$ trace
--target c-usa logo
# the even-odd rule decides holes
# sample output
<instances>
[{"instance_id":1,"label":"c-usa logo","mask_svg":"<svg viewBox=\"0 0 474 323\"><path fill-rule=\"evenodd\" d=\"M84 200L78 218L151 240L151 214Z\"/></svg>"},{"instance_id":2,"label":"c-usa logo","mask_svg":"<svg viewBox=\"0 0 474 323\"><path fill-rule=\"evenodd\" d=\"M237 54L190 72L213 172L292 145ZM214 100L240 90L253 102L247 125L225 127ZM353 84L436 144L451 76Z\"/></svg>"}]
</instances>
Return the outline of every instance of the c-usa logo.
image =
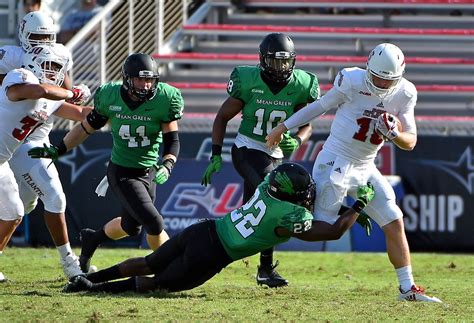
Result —
<instances>
[{"instance_id":1,"label":"c-usa logo","mask_svg":"<svg viewBox=\"0 0 474 323\"><path fill-rule=\"evenodd\" d=\"M242 204L242 195L240 185L236 183L230 183L225 186L220 196L216 196L216 188L209 186L205 187L197 183L178 183L169 196L161 210L162 214L166 216L178 216L195 217L200 207L205 209L209 215L218 216L222 216L238 207Z\"/></svg>"}]
</instances>

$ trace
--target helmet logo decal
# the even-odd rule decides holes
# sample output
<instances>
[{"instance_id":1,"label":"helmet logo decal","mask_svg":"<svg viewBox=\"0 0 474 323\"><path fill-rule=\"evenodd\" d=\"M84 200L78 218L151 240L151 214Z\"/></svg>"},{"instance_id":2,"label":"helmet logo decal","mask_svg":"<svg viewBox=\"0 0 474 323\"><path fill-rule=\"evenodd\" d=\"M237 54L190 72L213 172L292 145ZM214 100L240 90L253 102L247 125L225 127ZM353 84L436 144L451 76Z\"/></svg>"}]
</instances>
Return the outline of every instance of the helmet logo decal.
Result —
<instances>
[{"instance_id":1,"label":"helmet logo decal","mask_svg":"<svg viewBox=\"0 0 474 323\"><path fill-rule=\"evenodd\" d=\"M274 56L276 57L274 58L281 59L285 59L289 58L293 56L293 57L296 55L291 55L291 53L284 51L277 51L279 52L275 52Z\"/></svg>"},{"instance_id":2,"label":"helmet logo decal","mask_svg":"<svg viewBox=\"0 0 474 323\"><path fill-rule=\"evenodd\" d=\"M294 194L295 192L292 181L290 179L287 174L284 174L280 172L275 175L275 179L278 184L279 184L280 188L281 191L290 194Z\"/></svg>"},{"instance_id":3,"label":"helmet logo decal","mask_svg":"<svg viewBox=\"0 0 474 323\"><path fill-rule=\"evenodd\" d=\"M139 77L142 78L153 78L155 74L154 73L153 71L143 70L141 71L139 71Z\"/></svg>"},{"instance_id":4,"label":"helmet logo decal","mask_svg":"<svg viewBox=\"0 0 474 323\"><path fill-rule=\"evenodd\" d=\"M339 88L342 84L344 76L340 70L339 75L338 84Z\"/></svg>"},{"instance_id":5,"label":"helmet logo decal","mask_svg":"<svg viewBox=\"0 0 474 323\"><path fill-rule=\"evenodd\" d=\"M24 31L25 26L26 22L25 20L22 20L20 27L20 32L23 33Z\"/></svg>"}]
</instances>

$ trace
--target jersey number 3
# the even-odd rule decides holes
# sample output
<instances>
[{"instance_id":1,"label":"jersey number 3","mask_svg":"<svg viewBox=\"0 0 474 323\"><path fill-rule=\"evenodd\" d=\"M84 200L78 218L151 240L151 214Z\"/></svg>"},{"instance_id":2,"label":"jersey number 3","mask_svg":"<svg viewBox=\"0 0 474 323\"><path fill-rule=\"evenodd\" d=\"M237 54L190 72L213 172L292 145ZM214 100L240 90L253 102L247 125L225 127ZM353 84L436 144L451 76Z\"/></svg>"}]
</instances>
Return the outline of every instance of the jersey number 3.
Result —
<instances>
[{"instance_id":1,"label":"jersey number 3","mask_svg":"<svg viewBox=\"0 0 474 323\"><path fill-rule=\"evenodd\" d=\"M20 128L22 129L15 128L12 132L13 137L20 141L24 140L31 131L34 126L39 122L35 120L28 116L25 116L20 122L24 125Z\"/></svg>"}]
</instances>

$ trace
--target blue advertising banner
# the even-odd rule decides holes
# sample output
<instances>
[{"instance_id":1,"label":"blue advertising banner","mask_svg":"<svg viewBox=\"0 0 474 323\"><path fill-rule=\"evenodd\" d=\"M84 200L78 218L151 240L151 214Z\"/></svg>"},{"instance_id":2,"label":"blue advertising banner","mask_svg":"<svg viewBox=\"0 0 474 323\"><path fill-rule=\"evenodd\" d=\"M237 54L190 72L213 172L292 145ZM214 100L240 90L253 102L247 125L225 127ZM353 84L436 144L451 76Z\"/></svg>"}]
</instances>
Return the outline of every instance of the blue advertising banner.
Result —
<instances>
[{"instance_id":1,"label":"blue advertising banner","mask_svg":"<svg viewBox=\"0 0 474 323\"><path fill-rule=\"evenodd\" d=\"M474 171L470 139L462 137L420 137L415 151L405 152L387 143L382 149L376 161L378 167L384 175L400 175L392 178L398 201L405 215L404 219L411 250L436 251L474 251L474 220L469 211L473 209ZM221 172L213 176L211 186L200 186L201 176L208 164L211 150L211 134L200 133L196 134L185 133L181 135L181 154L171 177L164 185L158 186L156 204L164 219L167 230L172 236L199 219L221 216L240 205L242 197L242 184L240 178L233 168L230 158L230 149L234 137L225 138L223 150L224 165ZM105 174L112 141L109 133L96 133L83 144L58 160L57 165L68 201L67 218L71 242L78 245L78 232L85 227L97 229L122 212L120 206L111 191L104 198L99 198L93 191ZM382 230L374 223L375 229L369 239L357 224L340 240L333 242L309 243L293 239L278 248L282 250L385 251L385 241ZM313 135L310 141L289 158L301 164L311 171L314 160L324 143L325 135ZM30 243L35 244L50 244L50 238L40 216L30 216ZM137 246L142 243L139 237L119 241L113 244ZM59 142L65 132L54 132L50 141ZM39 214L43 211L39 208L32 213Z\"/></svg>"}]
</instances>

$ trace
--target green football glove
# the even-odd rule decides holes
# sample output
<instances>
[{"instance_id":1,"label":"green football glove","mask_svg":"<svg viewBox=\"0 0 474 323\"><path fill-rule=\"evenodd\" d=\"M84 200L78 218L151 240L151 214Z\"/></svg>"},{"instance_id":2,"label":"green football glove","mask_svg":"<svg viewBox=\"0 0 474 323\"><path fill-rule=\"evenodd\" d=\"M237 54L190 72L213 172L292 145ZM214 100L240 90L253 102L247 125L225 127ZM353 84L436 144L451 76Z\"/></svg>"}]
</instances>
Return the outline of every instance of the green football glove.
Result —
<instances>
[{"instance_id":1,"label":"green football glove","mask_svg":"<svg viewBox=\"0 0 474 323\"><path fill-rule=\"evenodd\" d=\"M288 155L292 153L299 148L300 144L300 140L299 142L295 137L292 137L288 132L283 134L283 136L282 140L279 145L285 155Z\"/></svg>"},{"instance_id":2,"label":"green football glove","mask_svg":"<svg viewBox=\"0 0 474 323\"><path fill-rule=\"evenodd\" d=\"M156 170L155 178L152 180L156 183L161 185L165 183L169 178L171 174L173 167L174 169L175 162L173 159L170 158L164 159L161 164L162 165L156 165L154 166Z\"/></svg>"},{"instance_id":3,"label":"green football glove","mask_svg":"<svg viewBox=\"0 0 474 323\"><path fill-rule=\"evenodd\" d=\"M59 156L58 147L57 147L53 145L48 146L45 142L43 147L37 147L33 148L28 151L28 155L32 158L47 158L52 159L53 162L57 160Z\"/></svg>"},{"instance_id":4,"label":"green football glove","mask_svg":"<svg viewBox=\"0 0 474 323\"><path fill-rule=\"evenodd\" d=\"M156 166L156 174L154 179L153 180L155 183L160 184L160 185L165 183L168 179L170 176L170 171L163 165L158 165L160 166Z\"/></svg>"},{"instance_id":5,"label":"green football glove","mask_svg":"<svg viewBox=\"0 0 474 323\"><path fill-rule=\"evenodd\" d=\"M206 169L202 177L201 184L202 185L206 186L211 183L211 178L212 174L216 172L220 172L220 171L222 167L222 157L219 155L214 155L211 157L211 161L210 163Z\"/></svg>"},{"instance_id":6,"label":"green football glove","mask_svg":"<svg viewBox=\"0 0 474 323\"><path fill-rule=\"evenodd\" d=\"M368 181L367 185L363 185L358 187L357 194L357 200L353 205L352 207L356 212L361 213L362 209L366 207L369 202L373 199L375 195L375 191L373 185L369 182Z\"/></svg>"},{"instance_id":7,"label":"green football glove","mask_svg":"<svg viewBox=\"0 0 474 323\"><path fill-rule=\"evenodd\" d=\"M356 222L364 228L367 236L370 236L372 228L372 224L369 216L363 211L361 211L356 221Z\"/></svg>"}]
</instances>

